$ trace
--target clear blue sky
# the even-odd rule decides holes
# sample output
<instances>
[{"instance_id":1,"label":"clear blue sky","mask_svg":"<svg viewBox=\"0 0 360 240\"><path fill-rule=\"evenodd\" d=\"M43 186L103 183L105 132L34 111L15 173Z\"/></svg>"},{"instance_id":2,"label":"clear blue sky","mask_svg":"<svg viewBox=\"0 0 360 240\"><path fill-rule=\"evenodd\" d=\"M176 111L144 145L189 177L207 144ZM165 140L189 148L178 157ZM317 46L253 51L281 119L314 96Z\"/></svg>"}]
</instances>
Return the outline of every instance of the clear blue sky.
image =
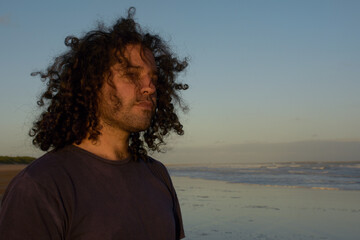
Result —
<instances>
[{"instance_id":1,"label":"clear blue sky","mask_svg":"<svg viewBox=\"0 0 360 240\"><path fill-rule=\"evenodd\" d=\"M110 25L118 16L124 16L127 8L134 5L137 9L136 19L144 26L168 39L179 56L191 58L190 67L182 77L191 87L183 95L190 107L190 112L182 117L187 135L179 138L172 138L170 146L195 151L198 159L210 149L221 149L226 153L219 155L228 159L231 150L259 146L258 152L265 151L264 144L280 146L302 142L319 142L344 144L350 142L360 147L360 1L342 0L333 1L329 0L277 1L266 0L230 1L106 1L82 1L78 0L46 1L19 1L1 0L0 5L0 113L0 155L40 155L31 148L31 140L26 134L37 114L35 104L43 86L39 78L30 77L31 72L45 69L54 57L65 50L64 39L67 35L78 35L91 29L99 19ZM360 159L360 153L355 151L352 157Z\"/></svg>"}]
</instances>

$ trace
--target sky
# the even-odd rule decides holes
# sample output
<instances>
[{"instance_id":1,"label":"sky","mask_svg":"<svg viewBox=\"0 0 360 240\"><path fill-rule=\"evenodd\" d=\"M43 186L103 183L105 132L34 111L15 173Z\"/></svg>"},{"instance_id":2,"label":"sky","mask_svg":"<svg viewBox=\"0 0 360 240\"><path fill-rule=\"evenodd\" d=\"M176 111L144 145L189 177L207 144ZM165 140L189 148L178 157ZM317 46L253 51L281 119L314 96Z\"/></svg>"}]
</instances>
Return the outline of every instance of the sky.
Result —
<instances>
[{"instance_id":1,"label":"sky","mask_svg":"<svg viewBox=\"0 0 360 240\"><path fill-rule=\"evenodd\" d=\"M137 9L135 19L144 27L166 39L180 58L190 58L190 64L186 72L179 79L189 84L190 88L182 94L191 111L181 115L185 131L184 137L170 136L166 154L155 155L160 159L170 163L198 161L202 162L303 161L360 161L360 13L360 1L342 0L308 0L296 1L290 0L206 1L196 0L168 1L162 0L144 1L94 1L74 0L50 1L0 0L0 155L24 155L39 156L43 153L31 147L31 138L26 135L39 112L36 107L36 101L44 86L38 77L31 77L29 73L45 69L57 55L65 51L64 38L69 35L79 36L95 27L98 20L109 26L119 17L125 16L128 8L133 5Z\"/></svg>"}]
</instances>

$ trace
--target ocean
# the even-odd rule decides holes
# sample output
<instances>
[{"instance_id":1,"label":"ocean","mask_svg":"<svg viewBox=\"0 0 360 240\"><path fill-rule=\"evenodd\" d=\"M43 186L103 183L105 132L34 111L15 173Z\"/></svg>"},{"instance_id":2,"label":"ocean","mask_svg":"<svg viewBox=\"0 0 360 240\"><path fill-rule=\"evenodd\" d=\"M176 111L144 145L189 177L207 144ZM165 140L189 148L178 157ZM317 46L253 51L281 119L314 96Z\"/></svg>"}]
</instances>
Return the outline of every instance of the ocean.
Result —
<instances>
[{"instance_id":1,"label":"ocean","mask_svg":"<svg viewBox=\"0 0 360 240\"><path fill-rule=\"evenodd\" d=\"M175 176L216 180L232 183L254 184L272 186L283 186L295 188L305 188L335 190L360 190L360 162L288 162L284 163L265 163L247 164L239 163L225 164L193 165L189 164L185 165L172 165L168 166L170 175Z\"/></svg>"}]
</instances>

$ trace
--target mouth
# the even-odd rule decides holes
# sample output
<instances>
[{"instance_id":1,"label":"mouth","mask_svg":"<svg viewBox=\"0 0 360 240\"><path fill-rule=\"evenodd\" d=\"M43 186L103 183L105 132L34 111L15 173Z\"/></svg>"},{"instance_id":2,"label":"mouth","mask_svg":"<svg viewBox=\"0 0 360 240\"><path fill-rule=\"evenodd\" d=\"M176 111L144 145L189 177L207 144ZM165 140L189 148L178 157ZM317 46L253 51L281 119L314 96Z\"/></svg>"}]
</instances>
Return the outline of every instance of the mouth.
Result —
<instances>
[{"instance_id":1,"label":"mouth","mask_svg":"<svg viewBox=\"0 0 360 240\"><path fill-rule=\"evenodd\" d=\"M136 106L140 107L144 109L153 111L155 107L153 103L153 102L146 100L145 101L141 101L137 103L136 102Z\"/></svg>"}]
</instances>

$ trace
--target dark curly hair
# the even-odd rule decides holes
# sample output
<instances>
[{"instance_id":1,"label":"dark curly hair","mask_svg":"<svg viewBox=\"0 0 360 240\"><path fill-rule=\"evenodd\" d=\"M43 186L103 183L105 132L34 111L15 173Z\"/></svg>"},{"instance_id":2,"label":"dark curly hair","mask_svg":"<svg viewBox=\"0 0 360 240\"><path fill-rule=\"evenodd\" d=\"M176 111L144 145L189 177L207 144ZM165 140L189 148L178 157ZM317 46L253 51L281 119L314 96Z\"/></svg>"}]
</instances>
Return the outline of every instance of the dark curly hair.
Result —
<instances>
[{"instance_id":1,"label":"dark curly hair","mask_svg":"<svg viewBox=\"0 0 360 240\"><path fill-rule=\"evenodd\" d=\"M48 67L46 71L32 73L32 77L39 74L47 87L37 103L39 107L46 108L35 122L29 133L33 140L33 144L44 151L51 149L58 149L71 144L80 144L87 136L89 140L97 141L101 128L98 117L99 104L98 106L99 91L102 87L105 80L103 75L110 72L110 68L114 63L114 59L120 61L124 58L124 48L130 44L139 44L142 48L149 49L154 55L158 73L157 88L157 107L149 128L145 131L131 133L129 147L134 159L142 158L147 159L147 151L161 151L160 146L165 144L164 137L173 131L180 135L184 133L183 126L180 122L176 112L176 104L182 111L186 109L179 94L179 90L186 90L189 85L176 82L178 74L188 66L188 59L179 60L171 51L167 45L159 36L144 32L134 20L135 8L129 8L127 18L121 18L111 27L106 27L100 23L97 29L89 32L81 38L70 36L65 39L65 45L71 49L55 59L53 64Z\"/></svg>"}]
</instances>

